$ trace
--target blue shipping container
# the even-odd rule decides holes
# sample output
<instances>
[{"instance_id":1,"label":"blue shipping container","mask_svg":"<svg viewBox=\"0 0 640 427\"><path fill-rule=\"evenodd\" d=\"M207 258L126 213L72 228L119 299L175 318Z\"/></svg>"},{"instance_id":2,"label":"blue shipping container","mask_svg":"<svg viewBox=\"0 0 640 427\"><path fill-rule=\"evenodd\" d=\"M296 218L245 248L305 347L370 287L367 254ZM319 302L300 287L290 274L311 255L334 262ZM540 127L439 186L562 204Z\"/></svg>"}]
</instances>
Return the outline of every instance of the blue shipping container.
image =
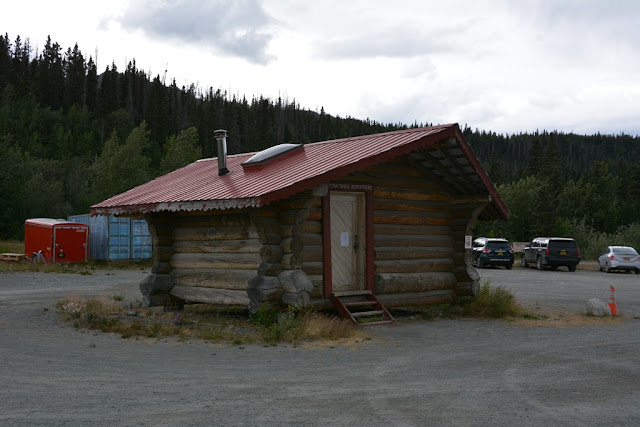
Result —
<instances>
[{"instance_id":1,"label":"blue shipping container","mask_svg":"<svg viewBox=\"0 0 640 427\"><path fill-rule=\"evenodd\" d=\"M89 258L97 260L125 260L129 259L136 260L148 259L152 257L152 238L149 232L147 222L143 220L136 220L124 217L108 216L92 216L87 214L70 216L69 221L90 225L89 248Z\"/></svg>"}]
</instances>

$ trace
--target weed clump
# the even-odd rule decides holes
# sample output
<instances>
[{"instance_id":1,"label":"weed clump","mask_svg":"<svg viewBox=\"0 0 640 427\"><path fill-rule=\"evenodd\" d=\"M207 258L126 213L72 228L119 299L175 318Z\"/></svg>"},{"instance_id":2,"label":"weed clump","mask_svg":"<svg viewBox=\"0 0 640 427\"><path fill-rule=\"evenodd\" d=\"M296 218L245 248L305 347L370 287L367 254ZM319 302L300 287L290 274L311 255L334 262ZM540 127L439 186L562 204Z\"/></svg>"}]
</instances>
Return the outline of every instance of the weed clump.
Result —
<instances>
[{"instance_id":1,"label":"weed clump","mask_svg":"<svg viewBox=\"0 0 640 427\"><path fill-rule=\"evenodd\" d=\"M256 314L250 316L250 321L260 328L263 341L274 346L277 342L286 342L294 344L304 341L331 339L337 340L353 337L356 332L354 326L345 320L319 313L315 310L291 305L285 312L279 312L273 309L261 307Z\"/></svg>"},{"instance_id":2,"label":"weed clump","mask_svg":"<svg viewBox=\"0 0 640 427\"><path fill-rule=\"evenodd\" d=\"M462 315L472 317L496 318L515 317L529 317L532 315L525 311L521 306L517 304L515 297L510 290L502 286L498 286L492 287L489 282L485 282L481 287L477 295L467 304L463 306Z\"/></svg>"}]
</instances>

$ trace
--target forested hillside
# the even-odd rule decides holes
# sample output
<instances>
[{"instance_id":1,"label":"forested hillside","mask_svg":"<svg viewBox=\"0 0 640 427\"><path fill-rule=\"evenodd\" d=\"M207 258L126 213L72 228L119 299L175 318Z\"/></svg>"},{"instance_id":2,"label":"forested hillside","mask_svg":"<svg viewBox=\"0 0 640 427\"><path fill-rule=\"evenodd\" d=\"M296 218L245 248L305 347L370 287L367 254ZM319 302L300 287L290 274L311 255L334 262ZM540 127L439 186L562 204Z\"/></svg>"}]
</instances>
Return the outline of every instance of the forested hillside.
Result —
<instances>
[{"instance_id":1,"label":"forested hillside","mask_svg":"<svg viewBox=\"0 0 640 427\"><path fill-rule=\"evenodd\" d=\"M6 34L0 37L0 238L22 238L24 219L32 217L59 217L88 212L90 205L200 158L216 156L213 131L220 128L229 130L228 148L230 153L255 151L283 142L308 142L387 131L430 124L428 116L423 123L389 124L338 116L302 108L295 99L268 99L256 94L249 100L212 88L178 87L175 81L167 82L159 75L152 76L141 70L133 59L122 72L113 63L99 71L93 58L85 56L77 46L65 49L50 39L36 49L18 36L13 40ZM637 226L640 190L639 138L626 135L580 135L545 131L507 135L470 129L461 123L466 137L511 210L509 222L481 224L477 233L499 235L519 241L546 234L584 234L611 237L615 233L628 233Z\"/></svg>"}]
</instances>

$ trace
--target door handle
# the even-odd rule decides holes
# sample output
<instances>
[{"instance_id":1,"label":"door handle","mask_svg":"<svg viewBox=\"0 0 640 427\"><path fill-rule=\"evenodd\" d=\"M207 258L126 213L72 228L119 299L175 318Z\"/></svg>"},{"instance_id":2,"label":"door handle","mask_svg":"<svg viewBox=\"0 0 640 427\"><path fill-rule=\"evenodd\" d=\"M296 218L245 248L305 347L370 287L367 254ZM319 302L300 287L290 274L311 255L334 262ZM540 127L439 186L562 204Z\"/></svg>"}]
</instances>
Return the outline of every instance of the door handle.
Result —
<instances>
[{"instance_id":1,"label":"door handle","mask_svg":"<svg viewBox=\"0 0 640 427\"><path fill-rule=\"evenodd\" d=\"M353 246L354 251L357 253L358 249L358 236L356 235L354 235L353 238L354 241Z\"/></svg>"}]
</instances>

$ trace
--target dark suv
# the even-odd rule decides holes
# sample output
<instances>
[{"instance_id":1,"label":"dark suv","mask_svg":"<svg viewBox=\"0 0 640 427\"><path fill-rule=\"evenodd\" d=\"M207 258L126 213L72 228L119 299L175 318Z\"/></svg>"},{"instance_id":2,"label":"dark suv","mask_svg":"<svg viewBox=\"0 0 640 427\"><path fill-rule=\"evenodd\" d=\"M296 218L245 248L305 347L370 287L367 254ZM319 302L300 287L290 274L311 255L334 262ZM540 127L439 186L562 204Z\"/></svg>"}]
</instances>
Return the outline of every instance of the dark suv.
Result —
<instances>
[{"instance_id":1,"label":"dark suv","mask_svg":"<svg viewBox=\"0 0 640 427\"><path fill-rule=\"evenodd\" d=\"M474 240L472 246L472 252L474 262L478 268L484 268L487 266L505 266L507 270L512 268L514 261L514 251L509 243L506 239L498 238L486 238L482 237Z\"/></svg>"},{"instance_id":2,"label":"dark suv","mask_svg":"<svg viewBox=\"0 0 640 427\"><path fill-rule=\"evenodd\" d=\"M569 271L574 272L580 261L580 251L575 240L571 238L543 237L537 237L524 247L521 261L523 267L527 267L531 264L535 264L538 270L543 270L548 266L554 270L559 266L563 266L567 267Z\"/></svg>"}]
</instances>

